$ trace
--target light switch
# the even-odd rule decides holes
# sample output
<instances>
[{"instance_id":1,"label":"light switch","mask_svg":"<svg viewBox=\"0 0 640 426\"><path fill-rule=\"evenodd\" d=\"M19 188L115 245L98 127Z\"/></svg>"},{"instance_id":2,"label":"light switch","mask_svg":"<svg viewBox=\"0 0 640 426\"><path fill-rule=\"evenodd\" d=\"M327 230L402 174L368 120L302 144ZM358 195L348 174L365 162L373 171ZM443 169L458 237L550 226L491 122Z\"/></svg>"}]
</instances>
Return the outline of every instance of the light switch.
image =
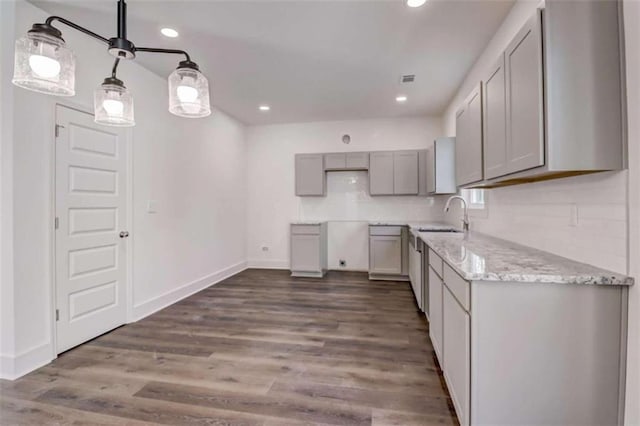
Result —
<instances>
[{"instance_id":1,"label":"light switch","mask_svg":"<svg viewBox=\"0 0 640 426\"><path fill-rule=\"evenodd\" d=\"M157 204L158 204L157 200L148 200L147 207L147 213L152 214L158 213L157 212Z\"/></svg>"}]
</instances>

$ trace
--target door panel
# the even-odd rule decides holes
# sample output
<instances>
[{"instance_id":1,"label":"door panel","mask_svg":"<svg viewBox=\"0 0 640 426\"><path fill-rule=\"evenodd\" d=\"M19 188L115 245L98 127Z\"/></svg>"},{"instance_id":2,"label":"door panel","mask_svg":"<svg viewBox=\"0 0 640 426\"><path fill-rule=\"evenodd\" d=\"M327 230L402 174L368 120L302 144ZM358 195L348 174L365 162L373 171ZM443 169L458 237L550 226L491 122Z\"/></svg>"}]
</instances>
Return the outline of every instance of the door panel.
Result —
<instances>
[{"instance_id":1,"label":"door panel","mask_svg":"<svg viewBox=\"0 0 640 426\"><path fill-rule=\"evenodd\" d=\"M325 176L323 154L297 154L295 157L295 194L298 196L322 196L325 192Z\"/></svg>"},{"instance_id":2,"label":"door panel","mask_svg":"<svg viewBox=\"0 0 640 426\"><path fill-rule=\"evenodd\" d=\"M312 272L322 270L320 262L321 258L321 242L320 235L304 235L292 235L291 240L291 271L301 271Z\"/></svg>"},{"instance_id":3,"label":"door panel","mask_svg":"<svg viewBox=\"0 0 640 426\"><path fill-rule=\"evenodd\" d=\"M369 177L369 190L371 195L394 195L394 177L393 152L374 152L370 154Z\"/></svg>"},{"instance_id":4,"label":"door panel","mask_svg":"<svg viewBox=\"0 0 640 426\"><path fill-rule=\"evenodd\" d=\"M428 279L429 289L429 318L430 322L429 327L429 335L441 368L443 368L442 346L443 336L443 283L439 276L434 272L433 268L429 267Z\"/></svg>"},{"instance_id":5,"label":"door panel","mask_svg":"<svg viewBox=\"0 0 640 426\"><path fill-rule=\"evenodd\" d=\"M483 110L484 152L484 158L485 178L489 179L505 175L509 173L508 166L506 116L505 76L504 55L501 55L499 59L492 69L488 77L484 82L483 87L483 98L484 106Z\"/></svg>"},{"instance_id":6,"label":"door panel","mask_svg":"<svg viewBox=\"0 0 640 426\"><path fill-rule=\"evenodd\" d=\"M384 274L402 274L402 236L370 236L370 272Z\"/></svg>"},{"instance_id":7,"label":"door panel","mask_svg":"<svg viewBox=\"0 0 640 426\"><path fill-rule=\"evenodd\" d=\"M102 127L94 123L92 115L63 107L59 105L56 109L56 121L59 130L56 140L56 178L55 208L58 225L55 236L55 248L56 306L59 318L56 324L58 353L91 339L126 322L126 260L127 240L118 235L127 229L126 216L126 131L122 129Z\"/></svg>"},{"instance_id":8,"label":"door panel","mask_svg":"<svg viewBox=\"0 0 640 426\"><path fill-rule=\"evenodd\" d=\"M469 425L470 389L470 316L458 303L445 284L443 288L443 339L444 375L461 425Z\"/></svg>"},{"instance_id":9,"label":"door panel","mask_svg":"<svg viewBox=\"0 0 640 426\"><path fill-rule=\"evenodd\" d=\"M544 165L543 98L541 22L537 13L523 28L510 44L505 53L506 67L506 78L508 149L508 168L510 173L516 172L539 166Z\"/></svg>"},{"instance_id":10,"label":"door panel","mask_svg":"<svg viewBox=\"0 0 640 426\"><path fill-rule=\"evenodd\" d=\"M393 159L394 163L393 167L394 173L394 178L393 182L394 188L394 194L399 195L417 195L419 190L418 183L419 176L418 167L418 151L411 151L407 152L403 151L393 152Z\"/></svg>"},{"instance_id":11,"label":"door panel","mask_svg":"<svg viewBox=\"0 0 640 426\"><path fill-rule=\"evenodd\" d=\"M458 186L465 185L483 180L482 116L482 104L481 83L472 92L468 97L465 102L462 109L458 112L456 120L456 142L455 146L456 168L456 182Z\"/></svg>"}]
</instances>

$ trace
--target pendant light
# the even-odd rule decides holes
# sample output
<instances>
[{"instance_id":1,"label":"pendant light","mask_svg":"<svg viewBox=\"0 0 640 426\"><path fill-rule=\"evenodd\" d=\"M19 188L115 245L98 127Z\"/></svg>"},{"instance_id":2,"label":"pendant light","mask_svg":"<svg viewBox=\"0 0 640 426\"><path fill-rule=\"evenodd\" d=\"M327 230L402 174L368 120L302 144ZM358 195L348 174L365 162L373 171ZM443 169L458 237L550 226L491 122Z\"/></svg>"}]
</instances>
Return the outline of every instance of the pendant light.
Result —
<instances>
[{"instance_id":1,"label":"pendant light","mask_svg":"<svg viewBox=\"0 0 640 426\"><path fill-rule=\"evenodd\" d=\"M199 70L198 65L190 61L182 61L174 72L170 75L168 80L170 101L169 106L169 111L175 115L188 118L196 118L205 117L211 114L209 98L209 88L207 79Z\"/></svg>"},{"instance_id":2,"label":"pendant light","mask_svg":"<svg viewBox=\"0 0 640 426\"><path fill-rule=\"evenodd\" d=\"M94 111L96 123L113 126L134 126L132 95L121 80L116 77L116 69L121 59L134 59L137 52L143 52L184 55L185 59L179 63L178 67L169 78L169 112L182 117L205 117L211 114L208 81L186 51L174 49L136 47L127 37L127 6L125 0L117 0L117 37L106 38L64 18L56 16L49 17L44 23L34 24L25 37L16 41L13 83L19 87L43 93L60 96L73 96L75 92L75 59L72 51L67 48L61 32L51 24L56 21L66 25L108 45L108 52L116 58L112 73L94 92Z\"/></svg>"},{"instance_id":3,"label":"pendant light","mask_svg":"<svg viewBox=\"0 0 640 426\"><path fill-rule=\"evenodd\" d=\"M15 44L15 54L13 83L18 86L33 91L61 96L75 96L75 59L72 51L67 48L60 31L46 24L35 24L25 37L18 39Z\"/></svg>"}]
</instances>

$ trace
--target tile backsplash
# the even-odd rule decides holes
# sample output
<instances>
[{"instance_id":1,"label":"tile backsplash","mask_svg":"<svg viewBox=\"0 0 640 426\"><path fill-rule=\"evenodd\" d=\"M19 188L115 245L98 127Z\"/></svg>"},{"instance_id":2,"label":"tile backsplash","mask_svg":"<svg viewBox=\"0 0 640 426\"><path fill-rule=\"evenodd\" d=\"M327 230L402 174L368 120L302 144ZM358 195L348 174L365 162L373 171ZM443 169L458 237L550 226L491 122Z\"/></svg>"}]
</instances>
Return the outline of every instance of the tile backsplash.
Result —
<instances>
[{"instance_id":1,"label":"tile backsplash","mask_svg":"<svg viewBox=\"0 0 640 426\"><path fill-rule=\"evenodd\" d=\"M298 220L360 221L399 220L418 221L427 220L432 221L443 220L444 197L392 196L370 196L368 192L368 173L364 171L327 172L326 197L298 197Z\"/></svg>"},{"instance_id":2,"label":"tile backsplash","mask_svg":"<svg viewBox=\"0 0 640 426\"><path fill-rule=\"evenodd\" d=\"M617 172L606 172L536 183L486 190L487 212L471 212L471 229L529 246L620 273L627 273L627 212L626 208L627 190L627 171ZM456 224L461 214L457 206L451 217Z\"/></svg>"}]
</instances>

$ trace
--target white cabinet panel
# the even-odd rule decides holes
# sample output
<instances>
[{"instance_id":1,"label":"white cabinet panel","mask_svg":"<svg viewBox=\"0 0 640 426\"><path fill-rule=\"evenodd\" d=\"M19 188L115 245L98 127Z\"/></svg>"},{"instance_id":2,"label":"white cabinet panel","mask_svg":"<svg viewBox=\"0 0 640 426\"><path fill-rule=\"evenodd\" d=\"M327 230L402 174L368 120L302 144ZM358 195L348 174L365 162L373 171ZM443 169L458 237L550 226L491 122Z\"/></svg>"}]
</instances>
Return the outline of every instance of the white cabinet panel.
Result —
<instances>
[{"instance_id":1,"label":"white cabinet panel","mask_svg":"<svg viewBox=\"0 0 640 426\"><path fill-rule=\"evenodd\" d=\"M351 152L346 154L346 168L350 170L360 169L365 170L369 168L369 152Z\"/></svg>"},{"instance_id":2,"label":"white cabinet panel","mask_svg":"<svg viewBox=\"0 0 640 426\"><path fill-rule=\"evenodd\" d=\"M469 315L458 303L448 288L444 285L443 298L443 335L444 375L461 425L469 425L470 392L470 319Z\"/></svg>"},{"instance_id":3,"label":"white cabinet panel","mask_svg":"<svg viewBox=\"0 0 640 426\"><path fill-rule=\"evenodd\" d=\"M369 177L369 191L371 195L394 195L394 161L393 152L373 152L370 154Z\"/></svg>"},{"instance_id":4,"label":"white cabinet panel","mask_svg":"<svg viewBox=\"0 0 640 426\"><path fill-rule=\"evenodd\" d=\"M435 273L433 269L429 267L429 324L429 333L433 347L442 368L443 364L443 354L442 350L443 334L443 286L442 281L439 276Z\"/></svg>"},{"instance_id":5,"label":"white cabinet panel","mask_svg":"<svg viewBox=\"0 0 640 426\"><path fill-rule=\"evenodd\" d=\"M399 195L417 195L419 190L418 185L419 174L418 167L418 160L419 156L418 151L398 151L393 153L393 163L394 178L393 182L394 190L394 194Z\"/></svg>"},{"instance_id":6,"label":"white cabinet panel","mask_svg":"<svg viewBox=\"0 0 640 426\"><path fill-rule=\"evenodd\" d=\"M403 270L402 253L402 236L370 236L370 263L369 272L376 274L401 274Z\"/></svg>"},{"instance_id":7,"label":"white cabinet panel","mask_svg":"<svg viewBox=\"0 0 640 426\"><path fill-rule=\"evenodd\" d=\"M543 96L542 58L542 48L540 15L536 14L527 23L512 41L505 52L507 112L508 168L510 173L516 172L539 166L544 165Z\"/></svg>"},{"instance_id":8,"label":"white cabinet panel","mask_svg":"<svg viewBox=\"0 0 640 426\"><path fill-rule=\"evenodd\" d=\"M320 235L305 235L295 234L291 236L291 271L303 271L307 272L318 271L321 269L320 259L321 253L321 240Z\"/></svg>"},{"instance_id":9,"label":"white cabinet panel","mask_svg":"<svg viewBox=\"0 0 640 426\"><path fill-rule=\"evenodd\" d=\"M505 77L505 69L504 54L501 54L499 59L491 69L483 83L483 105L484 157L484 168L485 178L489 179L505 175L509 173L508 162L506 108Z\"/></svg>"},{"instance_id":10,"label":"white cabinet panel","mask_svg":"<svg viewBox=\"0 0 640 426\"><path fill-rule=\"evenodd\" d=\"M482 136L482 103L481 84L479 84L471 93L464 102L463 106L458 112L456 118L456 138L455 151L456 162L455 166L456 170L456 181L458 186L466 185L483 180Z\"/></svg>"},{"instance_id":11,"label":"white cabinet panel","mask_svg":"<svg viewBox=\"0 0 640 426\"><path fill-rule=\"evenodd\" d=\"M324 154L324 162L325 170L341 170L346 168L346 153L331 153L329 154Z\"/></svg>"},{"instance_id":12,"label":"white cabinet panel","mask_svg":"<svg viewBox=\"0 0 640 426\"><path fill-rule=\"evenodd\" d=\"M323 154L297 154L295 157L295 192L297 196L322 196L325 192L325 178Z\"/></svg>"}]
</instances>

